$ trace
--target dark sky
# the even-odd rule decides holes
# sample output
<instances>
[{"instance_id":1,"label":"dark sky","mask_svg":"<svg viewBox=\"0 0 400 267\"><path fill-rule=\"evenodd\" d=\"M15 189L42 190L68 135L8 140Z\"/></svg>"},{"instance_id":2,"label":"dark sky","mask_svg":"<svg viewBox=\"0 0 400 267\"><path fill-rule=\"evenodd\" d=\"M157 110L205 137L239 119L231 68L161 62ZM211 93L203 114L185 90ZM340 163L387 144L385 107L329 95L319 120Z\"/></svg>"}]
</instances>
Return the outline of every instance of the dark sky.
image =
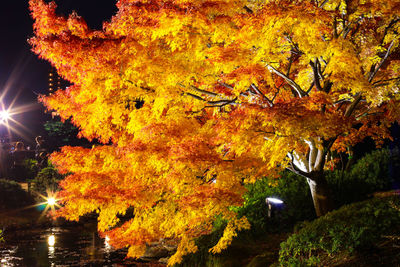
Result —
<instances>
[{"instance_id":1,"label":"dark sky","mask_svg":"<svg viewBox=\"0 0 400 267\"><path fill-rule=\"evenodd\" d=\"M1 101L5 107L9 106L13 99L16 99L15 108L20 107L24 105L37 103L37 92L38 93L47 93L47 85L48 71L51 66L31 52L27 39L33 35L32 26L33 22L30 16L28 6L28 0L13 0L9 1L3 1L0 10L0 91L2 95L7 92ZM108 20L117 12L116 4L117 0L55 0L58 6L57 12L61 14L68 15L73 10L77 11L78 15L83 17L91 28L101 29L103 21ZM24 127L13 124L12 126L18 130L21 134L13 133L13 139L17 141L21 139L28 143L33 141L33 137L43 133L43 123L48 117L44 115L43 107L39 104L36 104L35 108L14 117L16 121L20 122ZM0 124L0 134L4 134L4 126Z\"/></svg>"}]
</instances>

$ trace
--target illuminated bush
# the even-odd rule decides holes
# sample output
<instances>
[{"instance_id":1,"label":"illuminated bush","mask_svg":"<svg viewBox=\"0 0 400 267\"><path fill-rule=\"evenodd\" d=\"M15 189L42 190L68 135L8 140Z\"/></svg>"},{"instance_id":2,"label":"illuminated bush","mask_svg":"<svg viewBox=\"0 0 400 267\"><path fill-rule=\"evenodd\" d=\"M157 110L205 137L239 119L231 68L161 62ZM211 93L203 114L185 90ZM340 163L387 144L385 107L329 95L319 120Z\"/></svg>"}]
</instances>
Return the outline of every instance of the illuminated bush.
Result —
<instances>
[{"instance_id":1,"label":"illuminated bush","mask_svg":"<svg viewBox=\"0 0 400 267\"><path fill-rule=\"evenodd\" d=\"M280 257L279 260L281 266L312 266L317 265L323 257L336 255L342 252L352 253L373 247L378 241L383 240L385 235L393 235L400 234L400 212L394 207L400 204L399 196L384 198L377 198L345 206L338 210L327 214L310 223L305 223L302 229L288 238L285 242L281 243Z\"/></svg>"},{"instance_id":2,"label":"illuminated bush","mask_svg":"<svg viewBox=\"0 0 400 267\"><path fill-rule=\"evenodd\" d=\"M38 193L45 195L47 190L53 191L58 191L58 183L62 178L63 180L63 176L57 172L57 170L52 166L51 166L41 169L35 178L32 182L32 190Z\"/></svg>"}]
</instances>

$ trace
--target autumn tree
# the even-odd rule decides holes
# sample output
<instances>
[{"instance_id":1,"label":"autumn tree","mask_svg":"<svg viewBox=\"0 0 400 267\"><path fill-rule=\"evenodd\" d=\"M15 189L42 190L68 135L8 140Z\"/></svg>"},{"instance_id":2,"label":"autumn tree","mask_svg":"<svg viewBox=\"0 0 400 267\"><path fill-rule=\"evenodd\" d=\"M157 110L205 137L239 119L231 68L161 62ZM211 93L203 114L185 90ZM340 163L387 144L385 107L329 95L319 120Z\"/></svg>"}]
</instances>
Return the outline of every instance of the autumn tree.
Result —
<instances>
[{"instance_id":1,"label":"autumn tree","mask_svg":"<svg viewBox=\"0 0 400 267\"><path fill-rule=\"evenodd\" d=\"M56 15L56 5L38 0L30 0L30 7L34 21L35 36L30 39L34 52L54 65L62 76L74 85L41 99L48 108L57 110L62 119L70 118L80 130L80 135L90 139L96 138L105 144L91 149L67 147L51 157L60 170L71 173L61 184L64 207L60 211L67 219L76 220L83 214L94 211L99 212L99 231L107 233L115 247L129 246L128 256L137 257L143 253L147 243L161 239L179 241L177 252L170 260L170 264L180 261L183 255L196 251L194 238L211 232L213 221L217 215L228 221L224 234L211 250L214 254L229 245L237 230L249 227L246 218L237 218L230 207L241 204L245 184L267 175L275 175L285 168L305 177L310 186L317 215L323 215L333 207L323 170L332 164L330 152L340 152L370 136L379 144L389 136L388 128L399 116L400 59L399 55L400 1L300 0L205 1L169 0L118 0L118 13L98 31L90 30L82 18L73 12L68 18ZM134 206L134 218L120 225L118 216ZM134 99L143 99L144 103L140 109L135 108Z\"/></svg>"}]
</instances>

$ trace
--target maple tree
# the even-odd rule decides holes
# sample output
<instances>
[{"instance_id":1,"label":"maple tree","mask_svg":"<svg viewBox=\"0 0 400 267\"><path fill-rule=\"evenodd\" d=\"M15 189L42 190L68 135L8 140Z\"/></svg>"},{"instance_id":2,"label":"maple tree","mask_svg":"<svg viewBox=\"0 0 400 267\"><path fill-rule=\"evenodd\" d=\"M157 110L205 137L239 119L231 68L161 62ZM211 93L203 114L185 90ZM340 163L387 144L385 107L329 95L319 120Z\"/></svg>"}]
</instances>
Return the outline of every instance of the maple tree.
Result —
<instances>
[{"instance_id":1,"label":"maple tree","mask_svg":"<svg viewBox=\"0 0 400 267\"><path fill-rule=\"evenodd\" d=\"M96 138L105 145L90 148L64 147L61 152L53 154L52 159L61 171L71 173L61 184L64 206L59 212L68 219L78 220L81 215L95 211L99 213L99 231L106 233L115 247L129 246L128 256L137 257L143 254L147 243L163 238L179 241L177 252L169 259L169 264L179 262L184 254L197 251L194 238L212 232L212 223L218 215L228 221L224 234L211 251L216 253L227 247L238 230L250 228L246 218L238 218L230 207L241 205L245 184L267 175L275 175L285 168L305 177L310 186L317 215L326 214L332 207L323 169L332 165L331 151L340 152L370 136L379 144L386 138L390 138L388 129L393 122L399 120L400 59L399 55L400 1L346 0L305 1L272 0L256 1L118 0L118 13L98 31L89 29L83 19L74 13L67 18L56 14L56 5L38 0L29 0L36 35L30 41L34 52L54 65L60 74L74 85L41 99L49 109L56 109L63 119L70 119L80 130L80 135L89 139ZM118 217L130 208L134 207L134 218L121 224ZM145 102L140 109L135 108L137 98Z\"/></svg>"}]
</instances>

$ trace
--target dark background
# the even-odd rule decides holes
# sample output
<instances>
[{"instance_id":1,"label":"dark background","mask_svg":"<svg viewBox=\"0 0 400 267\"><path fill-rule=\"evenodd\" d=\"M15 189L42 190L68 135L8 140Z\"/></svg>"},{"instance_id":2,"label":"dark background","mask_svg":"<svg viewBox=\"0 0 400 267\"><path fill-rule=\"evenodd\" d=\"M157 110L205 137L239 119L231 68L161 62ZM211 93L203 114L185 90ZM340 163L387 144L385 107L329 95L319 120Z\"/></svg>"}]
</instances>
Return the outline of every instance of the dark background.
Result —
<instances>
[{"instance_id":1,"label":"dark background","mask_svg":"<svg viewBox=\"0 0 400 267\"><path fill-rule=\"evenodd\" d=\"M32 52L27 40L33 36L32 24L33 24L28 7L28 0L12 0L10 1L3 1L0 10L0 97L0 105L3 105L6 109L10 107L11 103L15 100L12 109L18 111L24 111L19 114L14 114L13 117L20 125L16 123L10 122L12 139L14 141L23 140L26 144L34 143L34 137L44 132L43 123L51 118L49 114L45 114L43 106L37 102L37 98L38 94L47 94L48 87L47 83L50 64L43 60L41 60ZM56 0L57 6L57 13L68 16L74 10L85 19L89 26L94 29L102 29L102 21L109 21L113 15L117 12L116 4L117 0ZM4 125L0 125L0 134L4 135L6 130Z\"/></svg>"}]
</instances>

